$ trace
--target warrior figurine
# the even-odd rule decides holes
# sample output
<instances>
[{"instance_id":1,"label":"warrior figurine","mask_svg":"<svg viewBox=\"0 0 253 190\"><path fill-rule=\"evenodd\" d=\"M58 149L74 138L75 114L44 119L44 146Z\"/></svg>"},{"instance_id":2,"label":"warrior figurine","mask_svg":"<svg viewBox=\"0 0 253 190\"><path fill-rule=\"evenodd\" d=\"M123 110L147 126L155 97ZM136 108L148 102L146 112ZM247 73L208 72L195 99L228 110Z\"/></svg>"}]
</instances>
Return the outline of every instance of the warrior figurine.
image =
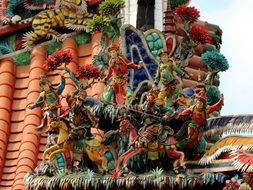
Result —
<instances>
[{"instance_id":1,"label":"warrior figurine","mask_svg":"<svg viewBox=\"0 0 253 190\"><path fill-rule=\"evenodd\" d=\"M141 105L141 109L143 114L143 127L139 129L140 139L141 142L142 140L143 146L147 146L148 143L152 141L153 142L157 141L161 142L166 141L167 137L167 135L171 135L175 132L170 127L165 125L165 122L169 120L173 117L174 112L175 113L173 109L166 109L166 113L163 113L164 110L160 109L156 104L155 102L157 97L157 92L153 89L151 89L147 94L147 98L143 105Z\"/></svg>"},{"instance_id":2,"label":"warrior figurine","mask_svg":"<svg viewBox=\"0 0 253 190\"><path fill-rule=\"evenodd\" d=\"M179 80L175 78L174 73L173 75L174 70L180 77L184 77L185 72L176 65L174 60L173 58L169 58L169 56L168 52L162 52L161 51L160 56L161 61L158 69L155 82L156 86L160 81L161 83L161 87L160 92L156 101L156 104L160 106L168 107L172 106L175 102L179 93L182 91L182 87Z\"/></svg>"},{"instance_id":3,"label":"warrior figurine","mask_svg":"<svg viewBox=\"0 0 253 190\"><path fill-rule=\"evenodd\" d=\"M95 127L98 121L98 118L93 115L92 114L85 104L87 96L86 91L82 88L80 88L77 94L73 94L72 97L68 98L67 100L70 106L70 110L69 115L70 125L71 125L73 129L72 130L73 133L79 133L75 135L78 137L76 138L81 138L86 137L88 140L93 138L93 136L91 133L91 127Z\"/></svg>"},{"instance_id":4,"label":"warrior figurine","mask_svg":"<svg viewBox=\"0 0 253 190\"><path fill-rule=\"evenodd\" d=\"M83 152L82 150L84 145L83 143L83 139L90 140L94 139L94 137L91 132L91 127L96 127L97 121L98 123L98 118L91 114L90 110L88 108L85 104L87 96L85 89L81 84L79 84L79 88L70 95L67 96L67 101L70 107L69 116L68 118L70 123L71 128L70 131L70 140L74 140L75 144L75 147L73 151L74 155L74 165L78 170L79 168L79 164L83 156Z\"/></svg>"},{"instance_id":5,"label":"warrior figurine","mask_svg":"<svg viewBox=\"0 0 253 190\"><path fill-rule=\"evenodd\" d=\"M59 101L59 97L62 93L65 87L65 77L63 77L62 75L60 84L58 85L56 89L53 88L52 83L47 77L48 76L42 75L44 76L40 76L40 80L39 84L41 89L41 92L39 96L36 101L32 104L28 106L29 109L33 109L38 107L41 106L43 111L43 115L42 124L37 128L39 129L43 129L46 123L46 121L47 117L49 120L47 120L48 122L52 119L60 115L61 115L61 106ZM66 111L62 110L63 111L65 112Z\"/></svg>"},{"instance_id":6,"label":"warrior figurine","mask_svg":"<svg viewBox=\"0 0 253 190\"><path fill-rule=\"evenodd\" d=\"M205 143L205 139L203 139L203 133L204 129L206 126L206 121L207 115L221 108L223 104L224 99L222 94L221 99L215 104L211 106L208 106L206 101L206 97L203 91L199 92L196 96L196 103L192 106L184 110L183 112L179 113L179 118L186 118L184 117L189 116L191 117L190 121L188 125L188 137L182 141L185 145L187 150L191 151L195 147L199 145L201 138L204 144ZM203 151L199 153L202 153L206 150L201 150Z\"/></svg>"},{"instance_id":7,"label":"warrior figurine","mask_svg":"<svg viewBox=\"0 0 253 190\"><path fill-rule=\"evenodd\" d=\"M132 89L130 87L128 81L128 68L135 69L139 69L143 67L143 62L141 61L140 60L139 65L133 63L126 59L126 58L119 55L119 47L114 44L108 48L108 54L109 52L111 59L110 57L108 71L106 77L102 80L107 81L113 76L112 85L113 86L109 89L104 98L106 102L110 102L112 98L113 94L115 97L116 103L121 106L125 105L127 103L128 105L131 104L132 100L131 98L133 95Z\"/></svg>"}]
</instances>

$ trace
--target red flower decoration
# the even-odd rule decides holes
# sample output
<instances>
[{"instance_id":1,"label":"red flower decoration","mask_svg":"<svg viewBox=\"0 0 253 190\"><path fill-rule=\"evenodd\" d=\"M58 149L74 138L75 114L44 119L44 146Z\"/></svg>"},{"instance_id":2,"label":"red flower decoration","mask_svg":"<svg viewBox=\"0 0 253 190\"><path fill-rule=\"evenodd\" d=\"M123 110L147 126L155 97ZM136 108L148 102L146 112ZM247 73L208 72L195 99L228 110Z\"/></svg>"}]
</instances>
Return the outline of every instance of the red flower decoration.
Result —
<instances>
[{"instance_id":1,"label":"red flower decoration","mask_svg":"<svg viewBox=\"0 0 253 190\"><path fill-rule=\"evenodd\" d=\"M194 42L203 44L208 43L212 42L211 41L211 37L209 35L208 31L205 27L201 26L197 26L195 25L193 26L192 26L189 32L190 37Z\"/></svg>"},{"instance_id":2,"label":"red flower decoration","mask_svg":"<svg viewBox=\"0 0 253 190\"><path fill-rule=\"evenodd\" d=\"M189 7L185 5L179 5L181 6L176 7L175 11L176 15L178 15L183 21L192 23L196 21L200 16L200 12L194 7Z\"/></svg>"},{"instance_id":3,"label":"red flower decoration","mask_svg":"<svg viewBox=\"0 0 253 190\"><path fill-rule=\"evenodd\" d=\"M226 181L226 184L224 188L222 189L225 190L238 190L240 186L240 185L237 181L229 180L230 181Z\"/></svg>"},{"instance_id":4,"label":"red flower decoration","mask_svg":"<svg viewBox=\"0 0 253 190\"><path fill-rule=\"evenodd\" d=\"M89 79L94 78L98 78L100 77L101 69L94 65L91 64L89 65L80 66L77 70L77 74L76 75L78 79L85 78L89 80Z\"/></svg>"},{"instance_id":5,"label":"red flower decoration","mask_svg":"<svg viewBox=\"0 0 253 190\"><path fill-rule=\"evenodd\" d=\"M68 64L68 63L72 61L72 55L70 51L68 50L58 50L56 51L48 57L43 66L47 71L53 71L58 67L62 65L64 63Z\"/></svg>"}]
</instances>

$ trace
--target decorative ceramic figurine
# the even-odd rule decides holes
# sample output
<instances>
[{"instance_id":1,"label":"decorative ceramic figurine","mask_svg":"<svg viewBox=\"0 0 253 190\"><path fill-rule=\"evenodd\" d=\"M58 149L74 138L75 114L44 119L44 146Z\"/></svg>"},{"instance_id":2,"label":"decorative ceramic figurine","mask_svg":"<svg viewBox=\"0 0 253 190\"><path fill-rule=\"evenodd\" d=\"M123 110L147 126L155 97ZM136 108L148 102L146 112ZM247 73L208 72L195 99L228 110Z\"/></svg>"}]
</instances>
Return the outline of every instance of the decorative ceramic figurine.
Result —
<instances>
[{"instance_id":1,"label":"decorative ceramic figurine","mask_svg":"<svg viewBox=\"0 0 253 190\"><path fill-rule=\"evenodd\" d=\"M52 120L55 116L56 117L60 115L60 110L61 106L59 102L59 97L64 89L65 85L65 77L62 76L61 78L61 82L60 83L56 89L53 88L52 83L47 77L48 76L41 76L40 82L39 84L41 88L41 92L39 96L36 101L32 104L28 106L29 109L33 109L41 106L41 108L43 111L43 118L42 123L38 128L38 129L42 129L45 127L47 118Z\"/></svg>"},{"instance_id":2,"label":"decorative ceramic figurine","mask_svg":"<svg viewBox=\"0 0 253 190\"><path fill-rule=\"evenodd\" d=\"M183 118L187 116L190 116L190 121L189 121L187 129L188 133L187 138L184 139L179 142L179 146L183 146L183 147L187 148L187 150L193 150L193 148L195 148L199 151L194 153L198 154L200 154L204 153L206 145L205 144L206 142L203 136L203 132L205 128L206 124L207 114L209 114L221 108L223 104L224 100L223 95L220 100L220 101L215 104L211 106L208 106L206 102L206 96L203 91L202 91L197 94L196 99L197 99L195 104L189 108L184 110L184 111L179 114L179 118ZM202 147L200 148L198 149L198 147Z\"/></svg>"},{"instance_id":3,"label":"decorative ceramic figurine","mask_svg":"<svg viewBox=\"0 0 253 190\"><path fill-rule=\"evenodd\" d=\"M122 25L122 9L127 1L121 0L54 0L47 2L49 0L2 0L4 5L0 8L3 21L7 19L13 26L0 26L0 78L8 79L2 83L0 114L1 125L0 130L0 169L0 189L11 184L13 189L22 189L24 170L32 170L38 162L35 170L28 173L23 180L28 189L116 189L196 189L195 185L225 185L225 180L236 169L246 171L243 181L252 185L252 150L253 139L251 133L252 116L220 116L219 111L223 104L224 99L219 90L219 81L218 72L227 70L229 66L224 56L220 53L221 31L218 26L198 21L199 11L186 5L190 1L164 1L168 6L164 16L164 30L150 29L144 32L128 24ZM138 13L154 8L151 0L148 5L138 0ZM28 8L28 4L37 5L41 12L28 9L29 15L17 9L23 5ZM32 93L41 92L35 102L27 106L34 111L24 110L23 102L31 102ZM37 132L33 126L39 125L38 120L42 110L43 118ZM25 46L32 48L39 43L32 51L16 51ZM15 154L15 147L19 147L20 151L17 156L4 152L10 150ZM70 33L66 28L73 30L85 30L85 32ZM46 36L58 41L43 42ZM14 13L20 15L19 21L12 18ZM125 10L129 11L135 1L131 2ZM52 5L56 5L51 10L41 10ZM38 79L37 72L46 74ZM23 35L25 43L19 43ZM235 178L226 185L234 184ZM197 52L196 42L201 50ZM18 97L27 93L28 97ZM31 27L33 31L25 34ZM214 113L219 117L213 119ZM249 188L245 184L242 188ZM216 159L213 164L207 165ZM7 95L5 91L13 96ZM20 34L15 35L19 30ZM226 171L226 175L221 172Z\"/></svg>"},{"instance_id":4,"label":"decorative ceramic figurine","mask_svg":"<svg viewBox=\"0 0 253 190\"><path fill-rule=\"evenodd\" d=\"M86 136L87 139L92 139L93 137L91 133L91 127L95 127L99 119L94 116L89 110L87 106L85 104L86 98L87 96L85 90L84 90L81 88L77 94L67 100L70 104L70 108L69 117L70 124L73 130L73 133L80 131L81 132L82 131L85 132L81 135L82 137ZM80 136L80 135L77 134L77 136Z\"/></svg>"},{"instance_id":5,"label":"decorative ceramic figurine","mask_svg":"<svg viewBox=\"0 0 253 190\"><path fill-rule=\"evenodd\" d=\"M132 101L133 95L132 90L129 85L128 82L128 68L137 69L141 69L143 65L143 62L139 62L139 65L132 63L124 57L120 56L119 53L119 47L114 44L108 48L108 53L109 53L111 57L108 64L108 71L106 76L103 81L108 81L112 76L112 86L108 91L105 96L105 101L109 103L112 99L113 95L115 96L115 100L118 105L122 106L126 104L126 105L130 105Z\"/></svg>"},{"instance_id":6,"label":"decorative ceramic figurine","mask_svg":"<svg viewBox=\"0 0 253 190\"><path fill-rule=\"evenodd\" d=\"M159 67L157 71L156 79L155 83L158 84L161 80L161 87L160 92L156 101L156 103L160 106L170 107L174 104L177 98L178 94L182 92L182 86L179 80L175 78L174 73L173 74L174 70L181 78L184 74L184 71L177 67L173 58L169 58L169 54L166 52L161 52L160 55L161 63L160 61Z\"/></svg>"}]
</instances>

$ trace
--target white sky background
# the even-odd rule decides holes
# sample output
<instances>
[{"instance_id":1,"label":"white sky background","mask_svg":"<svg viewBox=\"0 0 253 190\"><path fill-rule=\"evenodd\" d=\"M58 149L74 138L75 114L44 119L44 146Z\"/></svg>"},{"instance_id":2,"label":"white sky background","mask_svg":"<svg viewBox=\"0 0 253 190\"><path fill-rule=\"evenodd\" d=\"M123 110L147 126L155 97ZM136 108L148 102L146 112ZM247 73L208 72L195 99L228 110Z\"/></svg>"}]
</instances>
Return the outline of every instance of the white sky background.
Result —
<instances>
[{"instance_id":1,"label":"white sky background","mask_svg":"<svg viewBox=\"0 0 253 190\"><path fill-rule=\"evenodd\" d=\"M253 4L253 0L192 0L189 6L195 6L200 12L200 20L206 21L210 23L219 25L223 32L222 38L221 53L225 55L229 63L230 67L226 72L220 72L220 90L224 95L225 99L225 103L221 113L223 115L253 114L253 10L252 12Z\"/></svg>"}]
</instances>

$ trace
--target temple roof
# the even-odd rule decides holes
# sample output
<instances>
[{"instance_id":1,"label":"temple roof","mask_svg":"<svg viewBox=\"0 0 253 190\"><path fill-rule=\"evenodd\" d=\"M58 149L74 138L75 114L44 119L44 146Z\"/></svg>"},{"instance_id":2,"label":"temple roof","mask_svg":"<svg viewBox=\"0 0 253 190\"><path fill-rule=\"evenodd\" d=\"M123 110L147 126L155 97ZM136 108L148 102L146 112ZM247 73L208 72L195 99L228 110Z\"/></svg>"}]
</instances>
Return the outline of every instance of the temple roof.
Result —
<instances>
[{"instance_id":1,"label":"temple roof","mask_svg":"<svg viewBox=\"0 0 253 190\"><path fill-rule=\"evenodd\" d=\"M23 178L28 171L31 171L41 162L47 139L47 135L38 133L34 128L41 123L41 112L39 108L30 111L27 106L36 100L40 92L39 83L39 76L47 74L42 66L47 57L45 49L41 46L37 46L32 51L30 57L30 64L25 66L17 66L12 58L6 57L0 60L0 103L0 161L0 189L10 190L13 189L25 189ZM75 41L71 38L66 39L62 45L62 49L69 49L75 57L73 63L70 64L74 71L78 65L90 64L93 56L97 54L100 46L99 43L99 34L93 34L90 43L78 46ZM188 67L186 69L189 73L193 73L196 77L198 74L198 68L201 67L201 75L204 76L206 72L206 68L197 54L190 59ZM103 88L102 84L99 83L87 92L91 95L97 95ZM48 73L49 78L53 81L56 86L61 78L55 73ZM75 87L71 81L67 81L67 84L63 94L65 94L74 89ZM188 79L184 79L184 87L193 86L197 83L196 82ZM199 24L207 25L207 23L199 22ZM214 29L210 27L209 30L211 33ZM183 38L178 35L179 40Z\"/></svg>"}]
</instances>

